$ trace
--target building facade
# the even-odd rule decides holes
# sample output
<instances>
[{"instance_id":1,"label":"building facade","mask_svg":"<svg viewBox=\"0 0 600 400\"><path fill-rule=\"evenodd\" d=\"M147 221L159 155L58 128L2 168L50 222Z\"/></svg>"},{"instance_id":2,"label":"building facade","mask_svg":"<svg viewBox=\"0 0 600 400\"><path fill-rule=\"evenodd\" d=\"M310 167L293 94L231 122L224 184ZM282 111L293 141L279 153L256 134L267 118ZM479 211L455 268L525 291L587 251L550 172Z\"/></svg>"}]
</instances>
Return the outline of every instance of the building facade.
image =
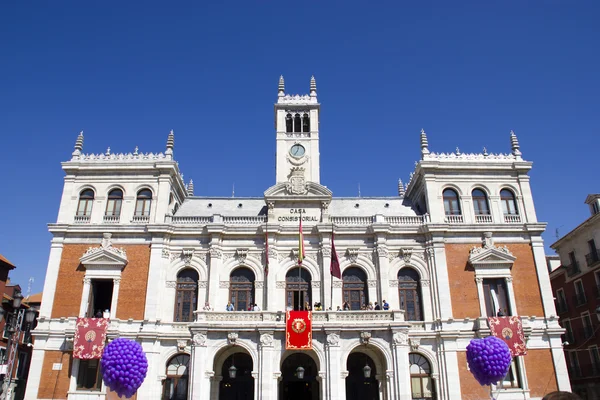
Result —
<instances>
[{"instance_id":1,"label":"building facade","mask_svg":"<svg viewBox=\"0 0 600 400\"><path fill-rule=\"evenodd\" d=\"M590 211L590 217L551 246L559 255L561 263L559 267L553 270L550 275L558 314L566 331L563 337L567 363L572 387L583 399L600 399L600 241L600 194L592 194L585 199Z\"/></svg>"},{"instance_id":2,"label":"building facade","mask_svg":"<svg viewBox=\"0 0 600 400\"><path fill-rule=\"evenodd\" d=\"M149 360L148 376L136 395L141 399L489 399L489 390L478 385L468 369L465 348L471 339L490 335L486 318L501 312L522 317L529 354L515 360L504 382L493 390L498 399L540 398L550 390L570 390L561 339L541 237L546 225L537 221L528 175L533 163L523 160L516 135L511 132L509 154L431 153L425 132L421 132L421 157L407 185L399 181L398 196L375 198L337 198L320 181L319 121L320 109L314 77L307 95L287 95L281 77L275 109L276 182L259 198L226 198L195 196L192 181L185 185L174 157L174 134L170 132L165 153L83 154L83 133L78 138L70 160L61 164L66 175L57 221L48 228L53 235L28 388L27 399L98 399L106 397L96 362L73 359L71 351L76 318L96 315L109 317L108 339L120 336L140 341ZM285 348L285 311L312 306L312 350L291 352ZM343 279L330 275L333 232ZM303 225L305 257L299 265L299 218ZM375 309L385 301L390 310Z\"/></svg>"}]
</instances>

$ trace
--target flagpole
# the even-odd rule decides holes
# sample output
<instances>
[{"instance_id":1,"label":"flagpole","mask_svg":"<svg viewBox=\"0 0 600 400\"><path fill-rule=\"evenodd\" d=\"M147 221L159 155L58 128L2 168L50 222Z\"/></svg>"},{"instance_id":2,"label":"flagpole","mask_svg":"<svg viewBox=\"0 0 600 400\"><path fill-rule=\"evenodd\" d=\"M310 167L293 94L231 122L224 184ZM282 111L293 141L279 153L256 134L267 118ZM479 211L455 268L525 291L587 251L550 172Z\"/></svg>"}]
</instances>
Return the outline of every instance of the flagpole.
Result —
<instances>
[{"instance_id":1,"label":"flagpole","mask_svg":"<svg viewBox=\"0 0 600 400\"><path fill-rule=\"evenodd\" d=\"M330 281L331 285L330 292L330 302L331 310L334 311L333 308L333 275L331 275L331 265L330 268ZM332 224L332 228L331 239L332 243L333 243L334 227L333 222ZM330 256L330 265L331 263L331 258L333 255L332 253Z\"/></svg>"},{"instance_id":2,"label":"flagpole","mask_svg":"<svg viewBox=\"0 0 600 400\"><path fill-rule=\"evenodd\" d=\"M301 285L301 278L302 260L301 262L302 256L303 244L303 237L301 219L302 221L302 211L300 208L299 213L299 238L302 242L302 243L299 243L298 256L298 262L299 276L298 285L299 289L300 289ZM301 299L300 293L303 291L299 290L299 295L298 297L301 304L299 304L299 310L303 310L305 305L301 302L305 299L303 295Z\"/></svg>"}]
</instances>

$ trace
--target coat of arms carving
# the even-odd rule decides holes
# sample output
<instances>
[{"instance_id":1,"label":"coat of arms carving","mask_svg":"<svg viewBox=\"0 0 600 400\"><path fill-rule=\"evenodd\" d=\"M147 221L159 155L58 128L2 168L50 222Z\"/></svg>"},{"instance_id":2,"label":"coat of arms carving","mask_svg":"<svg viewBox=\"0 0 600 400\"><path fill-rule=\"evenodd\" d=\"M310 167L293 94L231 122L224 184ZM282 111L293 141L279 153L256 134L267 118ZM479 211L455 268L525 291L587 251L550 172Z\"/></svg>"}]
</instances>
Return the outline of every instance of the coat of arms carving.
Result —
<instances>
[{"instance_id":1,"label":"coat of arms carving","mask_svg":"<svg viewBox=\"0 0 600 400\"><path fill-rule=\"evenodd\" d=\"M297 168L292 168L289 180L286 184L286 190L291 194L300 195L308 193L308 188L306 182L304 174L304 168L299 167Z\"/></svg>"}]
</instances>

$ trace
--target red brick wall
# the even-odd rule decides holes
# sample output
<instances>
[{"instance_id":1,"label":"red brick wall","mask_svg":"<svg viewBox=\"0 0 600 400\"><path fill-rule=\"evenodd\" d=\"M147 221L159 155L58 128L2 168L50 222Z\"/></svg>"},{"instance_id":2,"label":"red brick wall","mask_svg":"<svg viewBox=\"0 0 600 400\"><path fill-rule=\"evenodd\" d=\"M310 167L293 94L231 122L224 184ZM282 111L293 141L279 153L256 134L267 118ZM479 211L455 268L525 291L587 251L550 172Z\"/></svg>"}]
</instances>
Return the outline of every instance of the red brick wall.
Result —
<instances>
[{"instance_id":1,"label":"red brick wall","mask_svg":"<svg viewBox=\"0 0 600 400\"><path fill-rule=\"evenodd\" d=\"M476 380L472 374L467 368L466 352L457 352L461 392L461 400L472 400L489 399L489 386L482 387Z\"/></svg>"},{"instance_id":2,"label":"red brick wall","mask_svg":"<svg viewBox=\"0 0 600 400\"><path fill-rule=\"evenodd\" d=\"M471 244L446 244L445 248L447 260L450 289L454 318L459 319L468 317L473 318L479 317L479 302L476 284L474 280L474 271L468 264L469 251L474 246L481 246L480 242ZM543 316L541 297L531 246L527 244L507 244L508 249L517 257L512 269L513 285L519 315L532 316Z\"/></svg>"},{"instance_id":3,"label":"red brick wall","mask_svg":"<svg viewBox=\"0 0 600 400\"><path fill-rule=\"evenodd\" d=\"M544 395L557 390L557 385L555 371L550 349L541 349L537 350L528 350L528 354L524 356L524 360L528 382L531 393L531 397L543 397Z\"/></svg>"},{"instance_id":4,"label":"red brick wall","mask_svg":"<svg viewBox=\"0 0 600 400\"><path fill-rule=\"evenodd\" d=\"M117 315L118 319L127 319L132 318L138 320L143 319L147 286L150 252L150 247L146 245L125 245L117 247L121 247L126 251L129 264L123 269L120 286ZM80 266L79 259L91 245L87 244L66 244L63 249L56 287L56 291L51 316L53 318L78 316L83 290L83 278L86 271Z\"/></svg>"},{"instance_id":5,"label":"red brick wall","mask_svg":"<svg viewBox=\"0 0 600 400\"><path fill-rule=\"evenodd\" d=\"M49 399L66 399L70 381L69 377L71 368L71 358L70 353L64 353L60 351L45 351L39 388L37 396L38 398ZM62 363L62 370L53 370L52 368L54 363Z\"/></svg>"}]
</instances>

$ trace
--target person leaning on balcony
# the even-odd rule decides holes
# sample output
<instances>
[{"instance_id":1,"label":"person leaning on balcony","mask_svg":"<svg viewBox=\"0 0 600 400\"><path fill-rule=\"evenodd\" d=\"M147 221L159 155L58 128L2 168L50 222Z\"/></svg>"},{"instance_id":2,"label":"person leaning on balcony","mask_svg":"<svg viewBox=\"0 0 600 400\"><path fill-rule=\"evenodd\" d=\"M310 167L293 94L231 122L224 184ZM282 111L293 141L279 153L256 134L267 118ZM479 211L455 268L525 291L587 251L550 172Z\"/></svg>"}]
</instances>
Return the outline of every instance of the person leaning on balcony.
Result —
<instances>
[{"instance_id":1,"label":"person leaning on balcony","mask_svg":"<svg viewBox=\"0 0 600 400\"><path fill-rule=\"evenodd\" d=\"M230 302L229 301L226 307L226 311L234 311L234 307L232 303Z\"/></svg>"},{"instance_id":2,"label":"person leaning on balcony","mask_svg":"<svg viewBox=\"0 0 600 400\"><path fill-rule=\"evenodd\" d=\"M389 310L389 303L387 303L387 302L384 298L383 303L383 310Z\"/></svg>"},{"instance_id":3,"label":"person leaning on balcony","mask_svg":"<svg viewBox=\"0 0 600 400\"><path fill-rule=\"evenodd\" d=\"M348 302L347 301L343 303L343 310L346 311L350 310L350 307Z\"/></svg>"},{"instance_id":4,"label":"person leaning on balcony","mask_svg":"<svg viewBox=\"0 0 600 400\"><path fill-rule=\"evenodd\" d=\"M381 307L378 302L375 302L374 310L381 310Z\"/></svg>"},{"instance_id":5,"label":"person leaning on balcony","mask_svg":"<svg viewBox=\"0 0 600 400\"><path fill-rule=\"evenodd\" d=\"M557 391L549 393L541 400L581 400L581 399L578 395L568 392L558 391Z\"/></svg>"}]
</instances>

